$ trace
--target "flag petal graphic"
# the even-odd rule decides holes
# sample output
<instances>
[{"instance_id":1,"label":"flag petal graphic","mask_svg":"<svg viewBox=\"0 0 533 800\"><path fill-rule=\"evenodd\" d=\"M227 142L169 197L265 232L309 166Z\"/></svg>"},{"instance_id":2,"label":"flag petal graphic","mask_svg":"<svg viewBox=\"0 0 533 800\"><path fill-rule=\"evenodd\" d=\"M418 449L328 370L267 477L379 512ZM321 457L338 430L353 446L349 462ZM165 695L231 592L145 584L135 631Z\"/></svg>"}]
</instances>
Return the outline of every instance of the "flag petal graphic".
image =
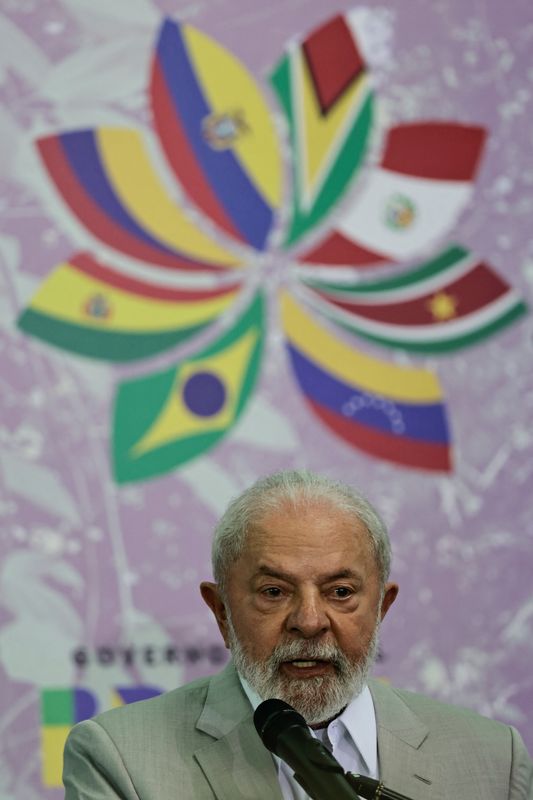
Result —
<instances>
[{"instance_id":1,"label":"flag petal graphic","mask_svg":"<svg viewBox=\"0 0 533 800\"><path fill-rule=\"evenodd\" d=\"M172 368L120 384L115 405L113 452L115 476L119 483L142 480L168 472L213 447L234 425L244 408L252 390L258 373L263 341L263 298L259 293L230 330L217 341L193 357L184 359Z\"/></svg>"},{"instance_id":2,"label":"flag petal graphic","mask_svg":"<svg viewBox=\"0 0 533 800\"><path fill-rule=\"evenodd\" d=\"M293 43L271 76L271 81L280 101L288 121L293 155L293 200L292 219L285 244L293 244L322 218L339 199L352 179L364 156L371 127L373 98L365 66L358 49L348 17L336 16L310 34L301 44Z\"/></svg>"},{"instance_id":3,"label":"flag petal graphic","mask_svg":"<svg viewBox=\"0 0 533 800\"><path fill-rule=\"evenodd\" d=\"M41 286L18 321L19 327L27 333L70 352L103 360L119 362L138 360L158 353L188 339L205 328L233 303L240 287L236 284L213 289L175 289L139 281L95 260L90 254L80 253L71 257L69 261L57 267Z\"/></svg>"},{"instance_id":4,"label":"flag petal graphic","mask_svg":"<svg viewBox=\"0 0 533 800\"><path fill-rule=\"evenodd\" d=\"M287 293L282 296L282 318L292 367L307 402L323 423L347 443L372 455L407 467L446 472L451 471L450 439L441 390L437 377L425 370L387 364L349 347L313 321Z\"/></svg>"},{"instance_id":5,"label":"flag petal graphic","mask_svg":"<svg viewBox=\"0 0 533 800\"><path fill-rule=\"evenodd\" d=\"M451 246L433 259L417 268L392 279L360 283L350 286L343 284L308 282L313 289L315 307L338 323L364 337L391 347L420 352L446 353L482 340L514 321L525 313L526 306L515 291L493 270L460 246Z\"/></svg>"},{"instance_id":6,"label":"flag petal graphic","mask_svg":"<svg viewBox=\"0 0 533 800\"><path fill-rule=\"evenodd\" d=\"M236 257L216 243L189 221L167 192L151 164L140 134L136 130L104 128L96 130L76 131L39 139L38 145L41 156L50 175L64 199L81 222L98 238L115 249L146 262L174 269L199 270L215 272L241 266Z\"/></svg>"},{"instance_id":7,"label":"flag petal graphic","mask_svg":"<svg viewBox=\"0 0 533 800\"><path fill-rule=\"evenodd\" d=\"M485 133L483 128L455 123L423 122L396 126L389 131L380 165L372 171L364 189L343 214L332 233L299 259L303 262L325 265L371 266L414 258L422 254L452 227L470 199L476 170L484 147Z\"/></svg>"},{"instance_id":8,"label":"flag petal graphic","mask_svg":"<svg viewBox=\"0 0 533 800\"><path fill-rule=\"evenodd\" d=\"M152 70L151 95L155 126L171 167L194 202L227 233L259 250L263 250L281 200L282 182L281 159L277 137L266 105L252 77L237 59L213 40L193 27L179 24L167 20L163 26L157 46Z\"/></svg>"}]
</instances>

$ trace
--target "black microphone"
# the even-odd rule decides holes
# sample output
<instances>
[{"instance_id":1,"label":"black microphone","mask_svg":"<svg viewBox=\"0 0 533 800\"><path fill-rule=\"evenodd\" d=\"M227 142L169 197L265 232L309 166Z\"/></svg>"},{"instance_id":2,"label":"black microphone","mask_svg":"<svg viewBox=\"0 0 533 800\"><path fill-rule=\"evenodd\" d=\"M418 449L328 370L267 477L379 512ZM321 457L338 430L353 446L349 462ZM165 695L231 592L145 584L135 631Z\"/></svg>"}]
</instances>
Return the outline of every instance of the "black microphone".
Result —
<instances>
[{"instance_id":1,"label":"black microphone","mask_svg":"<svg viewBox=\"0 0 533 800\"><path fill-rule=\"evenodd\" d=\"M313 736L303 716L288 704L278 699L269 699L259 705L254 714L254 724L259 735L267 749L276 754L294 770L294 777L313 800L357 800L358 796L373 800L409 800L409 798L385 787L382 782L368 777L345 772L341 765L320 741Z\"/></svg>"},{"instance_id":2,"label":"black microphone","mask_svg":"<svg viewBox=\"0 0 533 800\"><path fill-rule=\"evenodd\" d=\"M271 699L263 702L257 707L254 716L255 727L265 746L277 755L293 769L295 778L313 800L356 800L357 795L345 776L343 768L322 743L313 736L304 718L283 700Z\"/></svg>"}]
</instances>

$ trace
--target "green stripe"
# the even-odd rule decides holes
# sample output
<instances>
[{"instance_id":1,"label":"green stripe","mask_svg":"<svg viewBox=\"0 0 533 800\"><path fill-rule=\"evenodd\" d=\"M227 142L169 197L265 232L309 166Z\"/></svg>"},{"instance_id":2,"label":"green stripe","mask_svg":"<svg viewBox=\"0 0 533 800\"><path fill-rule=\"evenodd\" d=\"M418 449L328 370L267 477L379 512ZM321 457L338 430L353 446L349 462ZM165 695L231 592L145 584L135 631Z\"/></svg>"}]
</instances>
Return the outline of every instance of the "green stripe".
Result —
<instances>
[{"instance_id":1,"label":"green stripe","mask_svg":"<svg viewBox=\"0 0 533 800\"><path fill-rule=\"evenodd\" d=\"M185 341L207 327L208 322L186 328L156 333L122 332L95 329L60 320L30 309L24 311L17 321L18 327L26 333L59 348L84 356L111 362L128 362L145 358L161 352Z\"/></svg>"},{"instance_id":2,"label":"green stripe","mask_svg":"<svg viewBox=\"0 0 533 800\"><path fill-rule=\"evenodd\" d=\"M340 292L347 295L369 294L389 291L406 287L415 284L432 277L454 266L469 255L469 251L460 245L452 245L433 259L410 271L405 272L398 276L370 282L360 282L348 286L342 283L323 282L316 279L304 279L305 284L324 290Z\"/></svg>"},{"instance_id":3,"label":"green stripe","mask_svg":"<svg viewBox=\"0 0 533 800\"><path fill-rule=\"evenodd\" d=\"M493 321L476 328L469 332L458 336L446 336L444 330L442 339L435 341L418 341L400 340L368 333L365 329L358 325L349 323L328 312L323 312L345 329L375 343L410 352L434 354L446 354L473 345L491 336L526 314L528 309L524 302L520 301L513 307Z\"/></svg>"},{"instance_id":4,"label":"green stripe","mask_svg":"<svg viewBox=\"0 0 533 800\"><path fill-rule=\"evenodd\" d=\"M305 233L319 222L342 196L350 184L356 172L361 165L366 151L373 119L373 94L370 92L357 116L313 205L309 210L303 210L299 190L298 172L296 159L299 157L291 89L289 57L284 57L272 73L270 80L286 116L289 127L293 160L293 195L291 224L283 246L289 247L299 240Z\"/></svg>"}]
</instances>

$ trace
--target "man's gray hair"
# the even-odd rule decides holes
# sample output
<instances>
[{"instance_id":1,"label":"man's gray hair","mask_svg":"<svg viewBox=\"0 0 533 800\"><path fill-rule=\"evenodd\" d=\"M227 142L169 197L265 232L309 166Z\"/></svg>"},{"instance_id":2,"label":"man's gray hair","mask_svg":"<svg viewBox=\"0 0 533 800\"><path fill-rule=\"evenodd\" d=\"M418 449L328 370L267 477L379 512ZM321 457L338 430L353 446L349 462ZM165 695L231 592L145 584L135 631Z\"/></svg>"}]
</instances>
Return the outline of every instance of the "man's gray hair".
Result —
<instances>
[{"instance_id":1,"label":"man's gray hair","mask_svg":"<svg viewBox=\"0 0 533 800\"><path fill-rule=\"evenodd\" d=\"M274 512L288 506L295 509L324 502L329 504L335 509L351 514L365 526L373 549L382 586L386 583L390 572L391 548L387 529L379 514L361 494L344 484L306 470L287 470L263 477L231 502L215 529L212 550L213 573L220 590L224 592L229 569L242 552L247 534L251 527L269 512Z\"/></svg>"}]
</instances>

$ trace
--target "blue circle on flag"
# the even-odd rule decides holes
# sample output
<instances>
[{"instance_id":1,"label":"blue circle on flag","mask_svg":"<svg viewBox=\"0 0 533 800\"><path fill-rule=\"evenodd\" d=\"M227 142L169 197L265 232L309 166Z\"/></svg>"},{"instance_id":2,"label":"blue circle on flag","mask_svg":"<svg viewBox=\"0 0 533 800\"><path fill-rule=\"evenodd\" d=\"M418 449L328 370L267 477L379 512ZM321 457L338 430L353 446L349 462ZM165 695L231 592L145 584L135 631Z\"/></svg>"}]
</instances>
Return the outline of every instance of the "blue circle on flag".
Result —
<instances>
[{"instance_id":1,"label":"blue circle on flag","mask_svg":"<svg viewBox=\"0 0 533 800\"><path fill-rule=\"evenodd\" d=\"M222 381L214 374L210 372L197 372L188 379L185 384L183 390L183 399L188 409L193 413L199 416L206 417L212 416L219 412L224 406L226 399L226 390Z\"/></svg>"}]
</instances>

